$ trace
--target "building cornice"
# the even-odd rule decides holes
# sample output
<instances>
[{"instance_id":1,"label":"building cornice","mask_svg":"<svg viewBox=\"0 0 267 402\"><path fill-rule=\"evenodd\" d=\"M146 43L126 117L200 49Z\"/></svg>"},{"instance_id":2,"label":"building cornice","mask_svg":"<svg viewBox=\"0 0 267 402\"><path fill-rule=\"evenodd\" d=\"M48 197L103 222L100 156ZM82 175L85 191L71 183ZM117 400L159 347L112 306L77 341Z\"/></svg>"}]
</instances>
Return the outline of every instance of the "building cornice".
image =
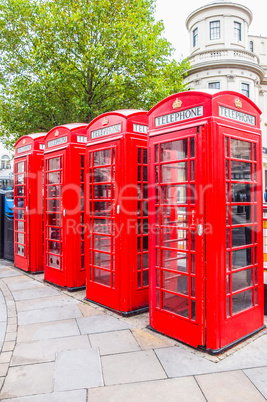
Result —
<instances>
[{"instance_id":1,"label":"building cornice","mask_svg":"<svg viewBox=\"0 0 267 402\"><path fill-rule=\"evenodd\" d=\"M245 12L248 18L248 25L250 25L252 21L253 17L253 15L250 9L243 5L236 3L220 1L216 2L210 3L197 9L190 14L187 18L185 24L188 31L189 29L190 21L194 18L199 14L203 13L203 11L206 11L212 9L221 8L223 7L228 9L232 8L236 9L240 11L241 10Z\"/></svg>"},{"instance_id":2,"label":"building cornice","mask_svg":"<svg viewBox=\"0 0 267 402\"><path fill-rule=\"evenodd\" d=\"M187 78L191 75L201 72L221 68L219 69L226 68L238 68L243 70L245 69L255 73L259 76L261 83L264 79L265 74L265 70L260 66L254 63L248 62L249 61L230 59L220 59L218 60L209 60L192 65L190 69L187 72Z\"/></svg>"}]
</instances>

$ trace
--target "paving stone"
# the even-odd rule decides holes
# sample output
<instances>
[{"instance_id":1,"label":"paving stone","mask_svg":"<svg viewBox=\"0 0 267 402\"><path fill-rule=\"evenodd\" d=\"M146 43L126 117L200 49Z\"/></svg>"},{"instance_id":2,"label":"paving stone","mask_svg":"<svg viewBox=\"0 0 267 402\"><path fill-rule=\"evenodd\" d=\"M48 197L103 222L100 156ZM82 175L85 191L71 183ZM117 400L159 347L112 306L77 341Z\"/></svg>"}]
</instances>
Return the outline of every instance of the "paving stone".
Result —
<instances>
[{"instance_id":1,"label":"paving stone","mask_svg":"<svg viewBox=\"0 0 267 402\"><path fill-rule=\"evenodd\" d=\"M16 304L17 310L18 312L39 309L47 308L52 307L57 307L69 305L74 305L79 303L77 300L72 298L72 297L61 295L57 296L51 296L40 298L18 301Z\"/></svg>"},{"instance_id":2,"label":"paving stone","mask_svg":"<svg viewBox=\"0 0 267 402\"><path fill-rule=\"evenodd\" d=\"M87 391L84 389L80 390L79 390L60 392L56 392L38 395L27 396L25 397L13 398L6 400L9 402L86 402L87 396Z\"/></svg>"},{"instance_id":3,"label":"paving stone","mask_svg":"<svg viewBox=\"0 0 267 402\"><path fill-rule=\"evenodd\" d=\"M69 306L52 307L44 309L25 311L18 313L18 324L21 325L46 322L56 321L82 317L82 315L79 309L76 305L67 305Z\"/></svg>"},{"instance_id":4,"label":"paving stone","mask_svg":"<svg viewBox=\"0 0 267 402\"><path fill-rule=\"evenodd\" d=\"M197 376L196 379L204 395L208 401L217 402L225 401L246 402L261 402L265 401L265 399L256 388L250 381L242 371L233 371L231 372L219 373Z\"/></svg>"},{"instance_id":5,"label":"paving stone","mask_svg":"<svg viewBox=\"0 0 267 402\"><path fill-rule=\"evenodd\" d=\"M0 377L5 376L6 376L9 366L9 364L7 363L0 363Z\"/></svg>"},{"instance_id":6,"label":"paving stone","mask_svg":"<svg viewBox=\"0 0 267 402\"><path fill-rule=\"evenodd\" d=\"M21 281L13 283L8 284L8 286L11 292L29 289L45 287L40 282L33 280L28 280L26 281Z\"/></svg>"},{"instance_id":7,"label":"paving stone","mask_svg":"<svg viewBox=\"0 0 267 402\"><path fill-rule=\"evenodd\" d=\"M6 333L6 322L1 322L0 327L0 350L4 342Z\"/></svg>"},{"instance_id":8,"label":"paving stone","mask_svg":"<svg viewBox=\"0 0 267 402\"><path fill-rule=\"evenodd\" d=\"M120 353L135 351L140 350L140 348L130 330L124 330L120 331L110 332L94 334L89 335L90 342L93 348L99 348L100 352L100 355L104 355Z\"/></svg>"},{"instance_id":9,"label":"paving stone","mask_svg":"<svg viewBox=\"0 0 267 402\"><path fill-rule=\"evenodd\" d=\"M172 346L171 342L167 340L160 338L160 336L155 335L145 330L137 328L131 329L133 334L138 343L143 350L150 349L160 348L164 347L168 347Z\"/></svg>"},{"instance_id":10,"label":"paving stone","mask_svg":"<svg viewBox=\"0 0 267 402\"><path fill-rule=\"evenodd\" d=\"M11 359L12 353L11 351L7 352L2 352L0 355L0 363L9 363L10 359Z\"/></svg>"},{"instance_id":11,"label":"paving stone","mask_svg":"<svg viewBox=\"0 0 267 402\"><path fill-rule=\"evenodd\" d=\"M55 360L56 352L65 350L80 349L90 348L89 340L87 336L75 336L73 337L69 337L36 341L27 343L21 343L17 345L13 353L13 356L11 362L11 366L21 365L51 361Z\"/></svg>"},{"instance_id":12,"label":"paving stone","mask_svg":"<svg viewBox=\"0 0 267 402\"><path fill-rule=\"evenodd\" d=\"M143 381L156 380L166 378L166 375L153 351L149 350L150 351L141 351L105 356L101 358L102 361L103 373L105 385L111 385Z\"/></svg>"},{"instance_id":13,"label":"paving stone","mask_svg":"<svg viewBox=\"0 0 267 402\"><path fill-rule=\"evenodd\" d=\"M218 364L212 362L207 359L196 354L190 350L178 346L174 347L155 349L155 352L157 355L169 378L170 377L180 377L184 376L201 374L212 373L218 371Z\"/></svg>"},{"instance_id":14,"label":"paving stone","mask_svg":"<svg viewBox=\"0 0 267 402\"><path fill-rule=\"evenodd\" d=\"M17 398L22 396L40 394L52 392L52 387L54 368L54 363L46 363L42 364L29 365L25 366L13 367L10 368L1 393L0 399Z\"/></svg>"},{"instance_id":15,"label":"paving stone","mask_svg":"<svg viewBox=\"0 0 267 402\"><path fill-rule=\"evenodd\" d=\"M10 341L8 342L4 342L2 350L2 352L10 351L14 351L13 350L15 346L15 342L14 341Z\"/></svg>"},{"instance_id":16,"label":"paving stone","mask_svg":"<svg viewBox=\"0 0 267 402\"><path fill-rule=\"evenodd\" d=\"M13 298L14 296L15 301L25 300L38 298L50 296L54 296L59 295L59 291L51 287L41 287L43 288L29 289L31 290L18 291L13 293Z\"/></svg>"},{"instance_id":17,"label":"paving stone","mask_svg":"<svg viewBox=\"0 0 267 402\"><path fill-rule=\"evenodd\" d=\"M5 278L10 277L19 276L22 274L14 270L10 269L2 269L1 267L0 274L0 278Z\"/></svg>"},{"instance_id":18,"label":"paving stone","mask_svg":"<svg viewBox=\"0 0 267 402\"><path fill-rule=\"evenodd\" d=\"M102 315L98 316L86 317L78 318L77 321L78 325L82 334L88 334L104 332L108 332L112 331L128 329L132 327L131 326L125 322L117 318L107 315Z\"/></svg>"},{"instance_id":19,"label":"paving stone","mask_svg":"<svg viewBox=\"0 0 267 402\"><path fill-rule=\"evenodd\" d=\"M25 282L29 281L29 277L27 275L19 273L21 274L16 276L4 278L3 280L9 287L9 284L21 282ZM1 270L1 266L0 268Z\"/></svg>"},{"instance_id":20,"label":"paving stone","mask_svg":"<svg viewBox=\"0 0 267 402\"><path fill-rule=\"evenodd\" d=\"M257 367L266 366L267 362L267 335L263 335L255 340L244 347L236 351L236 352L225 359L218 363L218 371L237 370L241 369L245 369Z\"/></svg>"},{"instance_id":21,"label":"paving stone","mask_svg":"<svg viewBox=\"0 0 267 402\"><path fill-rule=\"evenodd\" d=\"M16 339L17 333L15 332L8 332L10 333L6 333L5 341L15 341Z\"/></svg>"},{"instance_id":22,"label":"paving stone","mask_svg":"<svg viewBox=\"0 0 267 402\"><path fill-rule=\"evenodd\" d=\"M88 401L91 402L134 402L138 401L143 402L165 402L169 401L186 402L205 402L206 400L193 377L186 377L175 379L159 380L147 382L109 386L91 389L88 390Z\"/></svg>"},{"instance_id":23,"label":"paving stone","mask_svg":"<svg viewBox=\"0 0 267 402\"><path fill-rule=\"evenodd\" d=\"M57 321L42 323L33 324L27 325L23 325L19 326L17 339L17 343L29 342L32 341L45 339L49 339L73 336L80 335L80 332L77 325L76 320L72 319L73 320L64 320L57 322Z\"/></svg>"},{"instance_id":24,"label":"paving stone","mask_svg":"<svg viewBox=\"0 0 267 402\"><path fill-rule=\"evenodd\" d=\"M65 351L57 353L55 370L54 385L54 391L64 391L76 389L102 386L103 384L99 354L98 349L88 349L86 350Z\"/></svg>"},{"instance_id":25,"label":"paving stone","mask_svg":"<svg viewBox=\"0 0 267 402\"><path fill-rule=\"evenodd\" d=\"M7 318L7 314L6 305L1 305L0 308L0 322L5 322Z\"/></svg>"},{"instance_id":26,"label":"paving stone","mask_svg":"<svg viewBox=\"0 0 267 402\"><path fill-rule=\"evenodd\" d=\"M7 330L6 332L8 333L13 332L17 332L17 325L15 324L10 324L8 325L7 326Z\"/></svg>"},{"instance_id":27,"label":"paving stone","mask_svg":"<svg viewBox=\"0 0 267 402\"><path fill-rule=\"evenodd\" d=\"M267 401L267 380L266 382L267 376L267 367L259 367L261 368L256 368L244 370L244 372L250 380L266 399Z\"/></svg>"},{"instance_id":28,"label":"paving stone","mask_svg":"<svg viewBox=\"0 0 267 402\"><path fill-rule=\"evenodd\" d=\"M99 315L103 315L106 313L100 308L93 307L85 303L79 303L78 306L83 316L85 317Z\"/></svg>"}]
</instances>

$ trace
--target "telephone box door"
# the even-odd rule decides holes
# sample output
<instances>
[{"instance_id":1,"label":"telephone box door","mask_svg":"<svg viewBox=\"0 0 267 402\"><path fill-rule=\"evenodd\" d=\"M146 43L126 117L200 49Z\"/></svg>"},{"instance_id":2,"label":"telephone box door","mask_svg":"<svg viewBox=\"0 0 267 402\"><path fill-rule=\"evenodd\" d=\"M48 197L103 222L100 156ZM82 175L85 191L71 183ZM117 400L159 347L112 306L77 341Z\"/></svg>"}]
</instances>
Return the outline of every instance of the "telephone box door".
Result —
<instances>
[{"instance_id":1,"label":"telephone box door","mask_svg":"<svg viewBox=\"0 0 267 402\"><path fill-rule=\"evenodd\" d=\"M203 197L205 192L202 179L202 148L204 131L202 126L176 131L172 133L150 137L149 151L151 160L150 169L151 182L156 184L150 190L151 209L149 214L151 227L150 262L150 303L152 307L150 311L150 318L151 326L159 331L179 339L194 346L205 345L205 280L204 209Z\"/></svg>"},{"instance_id":2,"label":"telephone box door","mask_svg":"<svg viewBox=\"0 0 267 402\"><path fill-rule=\"evenodd\" d=\"M89 225L90 231L89 240L89 271L87 274L87 290L88 298L114 309L118 309L119 303L119 288L120 284L119 277L119 253L115 253L115 249L119 250L119 245L120 215L119 206L116 201L118 196L120 175L119 157L120 145L120 141L113 141L103 144L88 147L87 159L88 169L87 182L90 186L87 186L89 206L87 202L87 210L89 218Z\"/></svg>"},{"instance_id":3,"label":"telephone box door","mask_svg":"<svg viewBox=\"0 0 267 402\"><path fill-rule=\"evenodd\" d=\"M15 254L20 261L20 265L22 269L28 270L29 264L28 242L29 240L29 226L28 207L29 209L28 200L28 181L29 158L26 156L25 158L15 162L14 170L15 172L15 189L14 200L15 208L14 221L15 219L14 225L15 239L14 237L15 245L14 250Z\"/></svg>"},{"instance_id":4,"label":"telephone box door","mask_svg":"<svg viewBox=\"0 0 267 402\"><path fill-rule=\"evenodd\" d=\"M46 194L45 201L46 199L45 228L45 241L46 259L45 263L46 269L57 278L61 277L66 274L63 271L63 254L62 220L62 201L63 179L63 167L65 152L51 154L45 161L46 165L46 176L45 180L46 186L45 190Z\"/></svg>"}]
</instances>

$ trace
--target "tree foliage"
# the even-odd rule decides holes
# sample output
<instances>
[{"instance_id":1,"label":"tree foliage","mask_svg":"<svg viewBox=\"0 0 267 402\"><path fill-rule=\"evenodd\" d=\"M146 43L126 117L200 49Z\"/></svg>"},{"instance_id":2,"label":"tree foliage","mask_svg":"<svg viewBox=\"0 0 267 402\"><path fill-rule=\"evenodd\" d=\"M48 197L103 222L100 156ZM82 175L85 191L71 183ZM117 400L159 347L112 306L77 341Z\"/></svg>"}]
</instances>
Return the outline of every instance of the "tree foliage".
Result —
<instances>
[{"instance_id":1,"label":"tree foliage","mask_svg":"<svg viewBox=\"0 0 267 402\"><path fill-rule=\"evenodd\" d=\"M9 0L0 0L0 124L4 135L11 133L17 137L31 132L46 131L57 125L72 122L88 122L101 113L112 110L126 108L149 109L160 100L172 93L183 90L182 79L189 66L186 60L179 63L171 58L172 46L163 36L164 27L162 22L154 21L154 0Z\"/></svg>"}]
</instances>

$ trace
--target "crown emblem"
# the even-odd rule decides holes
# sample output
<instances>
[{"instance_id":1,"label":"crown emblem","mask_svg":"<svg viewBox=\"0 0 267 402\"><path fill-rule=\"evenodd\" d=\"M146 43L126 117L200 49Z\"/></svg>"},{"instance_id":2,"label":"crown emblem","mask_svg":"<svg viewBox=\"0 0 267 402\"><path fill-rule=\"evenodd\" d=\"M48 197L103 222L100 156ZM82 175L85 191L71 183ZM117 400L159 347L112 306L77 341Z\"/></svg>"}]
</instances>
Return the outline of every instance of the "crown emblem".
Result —
<instances>
[{"instance_id":1,"label":"crown emblem","mask_svg":"<svg viewBox=\"0 0 267 402\"><path fill-rule=\"evenodd\" d=\"M102 122L102 124L103 126L108 124L108 122L109 122L107 117L105 117Z\"/></svg>"},{"instance_id":2,"label":"crown emblem","mask_svg":"<svg viewBox=\"0 0 267 402\"><path fill-rule=\"evenodd\" d=\"M176 99L173 104L173 106L172 104L173 109L177 109L181 107L182 103L182 101L177 98Z\"/></svg>"},{"instance_id":3,"label":"crown emblem","mask_svg":"<svg viewBox=\"0 0 267 402\"><path fill-rule=\"evenodd\" d=\"M22 143L25 144L26 143L26 139L23 139Z\"/></svg>"},{"instance_id":4,"label":"crown emblem","mask_svg":"<svg viewBox=\"0 0 267 402\"><path fill-rule=\"evenodd\" d=\"M238 97L235 101L235 106L238 108L242 108L242 103L240 99Z\"/></svg>"},{"instance_id":5,"label":"crown emblem","mask_svg":"<svg viewBox=\"0 0 267 402\"><path fill-rule=\"evenodd\" d=\"M59 131L57 129L55 132L55 136L56 138L59 134Z\"/></svg>"}]
</instances>

